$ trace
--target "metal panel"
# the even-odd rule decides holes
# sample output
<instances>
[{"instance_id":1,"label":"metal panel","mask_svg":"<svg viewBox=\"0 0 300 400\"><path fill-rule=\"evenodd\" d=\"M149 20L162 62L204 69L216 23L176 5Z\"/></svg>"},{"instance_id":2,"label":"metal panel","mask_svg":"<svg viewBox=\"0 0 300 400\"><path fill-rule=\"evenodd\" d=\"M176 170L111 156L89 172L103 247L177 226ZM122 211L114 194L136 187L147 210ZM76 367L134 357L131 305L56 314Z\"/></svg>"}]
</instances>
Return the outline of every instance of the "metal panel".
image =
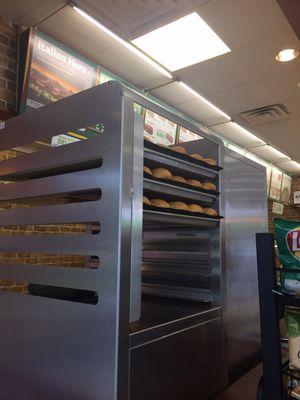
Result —
<instances>
[{"instance_id":1,"label":"metal panel","mask_svg":"<svg viewBox=\"0 0 300 400\"><path fill-rule=\"evenodd\" d=\"M51 157L48 157L50 149L31 154L25 154L15 159L11 159L5 160L0 163L0 180L8 180L12 175L14 179L32 176L36 176L43 171L48 170L57 174L60 170L66 173L66 168L71 166L74 168L84 168L94 164L97 160L101 160L101 155L99 154L99 150L103 145L104 137L96 137L84 142L73 143L72 146L62 146L51 149ZM76 152L78 148L80 152Z\"/></svg>"},{"instance_id":2,"label":"metal panel","mask_svg":"<svg viewBox=\"0 0 300 400\"><path fill-rule=\"evenodd\" d=\"M184 399L195 400L212 398L222 387L222 360L220 356L222 352L222 327L221 318L214 320L170 334L141 346L131 349L131 356L132 363L131 372L131 400L180 400Z\"/></svg>"},{"instance_id":3,"label":"metal panel","mask_svg":"<svg viewBox=\"0 0 300 400\"><path fill-rule=\"evenodd\" d=\"M224 174L225 182L225 211L226 249L226 314L229 378L233 380L252 366L259 360L260 346L260 333L257 276L255 242L255 233L267 231L267 204L265 168L226 149Z\"/></svg>"},{"instance_id":4,"label":"metal panel","mask_svg":"<svg viewBox=\"0 0 300 400\"><path fill-rule=\"evenodd\" d=\"M1 236L0 245L4 251L55 252L77 254L98 255L102 262L97 270L76 270L72 268L38 267L23 265L0 265L0 278L23 279L45 285L49 284L96 291L99 297L99 303L94 305L16 293L0 292L0 314L2 325L0 336L0 385L2 397L6 399L41 400L111 399L128 400L129 299L124 301L124 293L129 293L130 283L132 192L133 112L124 116L124 103L129 102L123 95L121 86L117 84L107 84L12 119L1 133L0 150L11 148L101 121L106 128L102 138L94 141L95 151L91 152L90 146L83 142L44 152L44 167L39 154L26 155L26 164L18 158L5 163L1 172L9 171L11 175L24 167L24 176L35 168L44 175L48 168L54 165L60 169L60 174L1 186L0 195L1 200L71 192L99 187L102 191L102 198L85 206L70 204L13 210L3 210L4 219L0 221L16 225L22 223L76 221L97 221L101 223L101 233L97 235L35 237ZM74 172L68 172L71 167L89 154L94 157L98 152L103 160L103 167L94 169ZM69 150L72 145L76 155ZM55 154L62 155L54 161Z\"/></svg>"}]
</instances>

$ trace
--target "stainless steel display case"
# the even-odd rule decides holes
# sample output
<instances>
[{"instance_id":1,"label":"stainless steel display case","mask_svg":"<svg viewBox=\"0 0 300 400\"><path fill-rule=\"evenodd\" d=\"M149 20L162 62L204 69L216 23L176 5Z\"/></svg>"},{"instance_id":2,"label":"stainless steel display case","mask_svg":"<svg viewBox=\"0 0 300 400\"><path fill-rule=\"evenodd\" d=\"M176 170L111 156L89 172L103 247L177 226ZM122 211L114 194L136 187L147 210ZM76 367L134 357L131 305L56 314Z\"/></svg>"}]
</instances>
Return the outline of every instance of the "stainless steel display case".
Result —
<instances>
[{"instance_id":1,"label":"stainless steel display case","mask_svg":"<svg viewBox=\"0 0 300 400\"><path fill-rule=\"evenodd\" d=\"M182 399L189 390L190 399L210 398L226 384L226 371L224 359L223 314L224 265L222 252L224 223L213 218L174 214L157 210L142 211L143 155L147 162L163 164L178 172L198 175L216 182L220 195L198 194L192 190L175 188L163 183L157 184L144 180L144 188L150 193L161 193L165 196L177 196L217 207L221 216L224 211L222 175L210 168L152 151L143 149L142 116L133 111L135 102L200 135L202 139L182 145L189 151L204 153L223 163L223 144L201 131L200 127L114 82L102 85L10 120L1 132L0 151L15 148L100 122L104 124L104 133L92 139L17 157L0 163L0 179L14 182L0 187L0 202L28 202L31 207L0 210L0 226L66 223L100 223L102 229L98 235L89 234L70 237L66 235L46 236L0 236L0 250L11 252L38 252L81 255L100 258L99 269L44 266L0 264L0 279L39 285L25 295L8 292L0 292L0 315L2 323L0 334L0 356L1 388L7 399L119 400ZM143 228L144 234L144 264L146 272L174 279L172 299L157 291L141 298L141 269ZM59 204L39 205L36 201L59 197ZM180 258L188 267L183 271ZM173 243L181 255L174 253ZM193 238L188 243L184 234Z\"/></svg>"}]
</instances>

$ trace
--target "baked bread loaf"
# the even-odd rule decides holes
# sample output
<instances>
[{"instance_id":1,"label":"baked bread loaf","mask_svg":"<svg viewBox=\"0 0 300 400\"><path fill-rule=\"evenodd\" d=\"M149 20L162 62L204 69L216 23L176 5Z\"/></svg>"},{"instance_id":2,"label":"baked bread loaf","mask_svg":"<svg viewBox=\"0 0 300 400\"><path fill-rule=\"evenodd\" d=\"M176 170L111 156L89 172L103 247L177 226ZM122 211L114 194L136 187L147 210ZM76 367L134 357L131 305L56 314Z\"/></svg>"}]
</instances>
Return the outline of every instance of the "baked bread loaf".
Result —
<instances>
[{"instance_id":1,"label":"baked bread loaf","mask_svg":"<svg viewBox=\"0 0 300 400\"><path fill-rule=\"evenodd\" d=\"M194 212L204 213L204 209L200 206L196 204L190 204L188 205L189 211Z\"/></svg>"},{"instance_id":2,"label":"baked bread loaf","mask_svg":"<svg viewBox=\"0 0 300 400\"><path fill-rule=\"evenodd\" d=\"M151 204L150 200L145 196L143 196L143 204L148 205L150 206Z\"/></svg>"},{"instance_id":3,"label":"baked bread loaf","mask_svg":"<svg viewBox=\"0 0 300 400\"><path fill-rule=\"evenodd\" d=\"M209 158L204 158L204 160L207 164L211 165L216 166L217 164L216 160Z\"/></svg>"},{"instance_id":4,"label":"baked bread loaf","mask_svg":"<svg viewBox=\"0 0 300 400\"><path fill-rule=\"evenodd\" d=\"M148 174L152 175L152 172L150 168L146 166L144 166L143 169L144 172Z\"/></svg>"},{"instance_id":5,"label":"baked bread loaf","mask_svg":"<svg viewBox=\"0 0 300 400\"><path fill-rule=\"evenodd\" d=\"M186 203L179 201L173 201L175 202L170 202L170 207L175 209L189 211L189 208Z\"/></svg>"},{"instance_id":6,"label":"baked bread loaf","mask_svg":"<svg viewBox=\"0 0 300 400\"><path fill-rule=\"evenodd\" d=\"M202 188L208 190L216 191L217 189L216 185L210 182L203 182L202 184Z\"/></svg>"},{"instance_id":7,"label":"baked bread loaf","mask_svg":"<svg viewBox=\"0 0 300 400\"><path fill-rule=\"evenodd\" d=\"M194 153L196 154L191 154L191 158L192 157L199 160L203 161L204 159L200 154Z\"/></svg>"},{"instance_id":8,"label":"baked bread loaf","mask_svg":"<svg viewBox=\"0 0 300 400\"><path fill-rule=\"evenodd\" d=\"M152 199L151 201L151 205L157 207L166 208L170 208L170 207L169 203L162 199Z\"/></svg>"},{"instance_id":9,"label":"baked bread loaf","mask_svg":"<svg viewBox=\"0 0 300 400\"><path fill-rule=\"evenodd\" d=\"M171 147L170 149L179 153L183 154L187 154L187 152L185 148L180 146L174 146L176 147Z\"/></svg>"},{"instance_id":10,"label":"baked bread loaf","mask_svg":"<svg viewBox=\"0 0 300 400\"><path fill-rule=\"evenodd\" d=\"M152 175L157 178L164 179L172 179L172 174L168 169L162 168L157 168L153 170L152 171Z\"/></svg>"},{"instance_id":11,"label":"baked bread loaf","mask_svg":"<svg viewBox=\"0 0 300 400\"><path fill-rule=\"evenodd\" d=\"M211 216L218 216L218 214L216 210L212 208L204 208L204 213Z\"/></svg>"},{"instance_id":12,"label":"baked bread loaf","mask_svg":"<svg viewBox=\"0 0 300 400\"><path fill-rule=\"evenodd\" d=\"M178 182L182 183L187 184L187 180L184 178L180 176L172 176L172 180Z\"/></svg>"},{"instance_id":13,"label":"baked bread loaf","mask_svg":"<svg viewBox=\"0 0 300 400\"><path fill-rule=\"evenodd\" d=\"M187 181L189 185L196 187L202 188L200 187L202 187L202 183L200 181L193 179L188 179Z\"/></svg>"}]
</instances>

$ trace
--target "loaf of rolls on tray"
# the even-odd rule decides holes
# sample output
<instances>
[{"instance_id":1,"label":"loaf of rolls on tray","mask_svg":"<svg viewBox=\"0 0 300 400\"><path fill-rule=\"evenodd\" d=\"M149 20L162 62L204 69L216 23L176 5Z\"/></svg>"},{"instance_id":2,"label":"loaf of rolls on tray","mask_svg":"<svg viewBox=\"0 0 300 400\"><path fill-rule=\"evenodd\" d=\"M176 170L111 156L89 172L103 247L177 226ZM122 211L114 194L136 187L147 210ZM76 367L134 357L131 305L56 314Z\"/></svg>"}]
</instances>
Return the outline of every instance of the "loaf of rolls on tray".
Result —
<instances>
[{"instance_id":1,"label":"loaf of rolls on tray","mask_svg":"<svg viewBox=\"0 0 300 400\"><path fill-rule=\"evenodd\" d=\"M148 196L143 196L143 204L146 206L151 206L166 210L171 209L188 212L205 214L209 216L218 217L218 212L214 208L206 207L202 207L201 205L193 203L187 203L175 198L171 201L167 201L159 197L151 198ZM160 167L152 169L145 165L144 168L144 173L157 179L173 181L175 185L179 183L190 186L193 189L200 189L204 191L212 191L217 192L217 188L214 183L206 181L201 181L197 179L189 178L177 175L173 175L172 171L166 168ZM199 154L192 154L189 156L202 161L214 166L217 165L216 161L212 159L203 157ZM169 149L179 153L187 154L186 149L182 147L178 146Z\"/></svg>"}]
</instances>

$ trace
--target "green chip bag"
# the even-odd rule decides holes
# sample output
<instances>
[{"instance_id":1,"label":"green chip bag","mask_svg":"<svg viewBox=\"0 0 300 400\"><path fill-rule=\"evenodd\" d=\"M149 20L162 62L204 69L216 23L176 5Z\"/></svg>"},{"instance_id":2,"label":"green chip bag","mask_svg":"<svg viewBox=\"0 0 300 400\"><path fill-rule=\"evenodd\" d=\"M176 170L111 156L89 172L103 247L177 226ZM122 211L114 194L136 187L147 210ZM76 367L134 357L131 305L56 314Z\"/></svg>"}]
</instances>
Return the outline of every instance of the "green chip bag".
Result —
<instances>
[{"instance_id":1,"label":"green chip bag","mask_svg":"<svg viewBox=\"0 0 300 400\"><path fill-rule=\"evenodd\" d=\"M280 219L274 219L275 231L275 238L277 243L279 254L280 260L282 264L283 269L286 268L293 269L296 271L286 272L281 273L281 285L287 290L294 292L300 292L300 222L286 220Z\"/></svg>"}]
</instances>

